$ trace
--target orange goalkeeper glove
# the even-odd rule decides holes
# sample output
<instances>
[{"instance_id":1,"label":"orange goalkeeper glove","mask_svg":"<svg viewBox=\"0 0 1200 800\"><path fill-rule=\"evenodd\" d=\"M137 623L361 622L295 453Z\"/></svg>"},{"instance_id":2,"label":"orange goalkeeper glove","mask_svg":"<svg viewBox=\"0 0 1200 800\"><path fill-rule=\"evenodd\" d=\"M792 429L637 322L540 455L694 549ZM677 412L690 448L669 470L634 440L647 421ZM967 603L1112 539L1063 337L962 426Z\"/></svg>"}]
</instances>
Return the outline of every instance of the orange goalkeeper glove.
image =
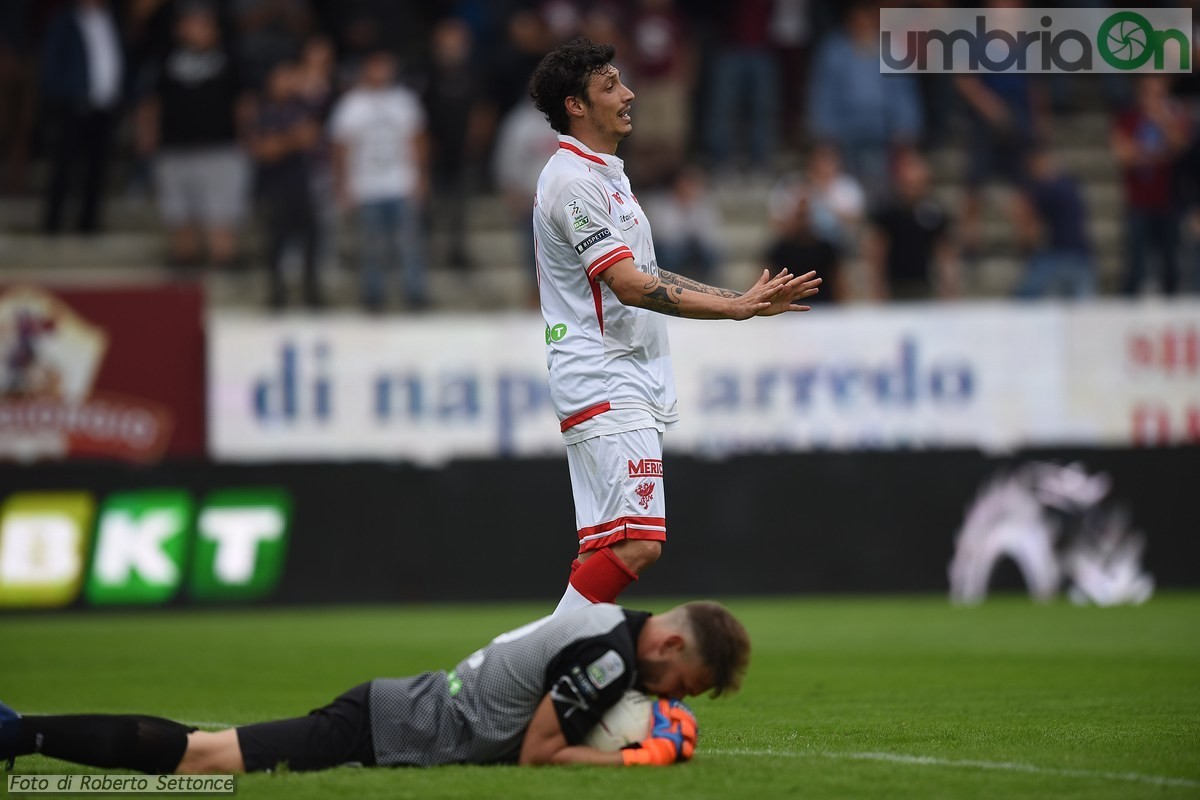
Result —
<instances>
[{"instance_id":1,"label":"orange goalkeeper glove","mask_svg":"<svg viewBox=\"0 0 1200 800\"><path fill-rule=\"evenodd\" d=\"M688 706L679 701L659 698L652 707L653 726L649 737L638 745L622 750L624 765L642 765L665 766L690 759L695 751L698 729L695 717Z\"/></svg>"}]
</instances>

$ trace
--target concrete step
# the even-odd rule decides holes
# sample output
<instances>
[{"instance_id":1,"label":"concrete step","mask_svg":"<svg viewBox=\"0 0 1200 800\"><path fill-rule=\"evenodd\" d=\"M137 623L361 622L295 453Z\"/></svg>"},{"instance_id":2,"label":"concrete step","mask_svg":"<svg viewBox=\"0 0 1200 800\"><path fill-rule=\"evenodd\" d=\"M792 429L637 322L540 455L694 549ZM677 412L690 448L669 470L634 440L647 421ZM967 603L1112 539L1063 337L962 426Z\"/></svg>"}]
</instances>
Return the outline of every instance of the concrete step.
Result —
<instances>
[{"instance_id":1,"label":"concrete step","mask_svg":"<svg viewBox=\"0 0 1200 800\"><path fill-rule=\"evenodd\" d=\"M1060 145L1052 149L1053 156L1062 169L1088 187L1097 182L1109 183L1119 179L1120 172L1112 153L1106 143L1098 145L1084 145L1073 143L1069 145ZM968 157L966 150L961 148L947 148L932 154L930 160L935 180L939 182L962 183L967 173Z\"/></svg>"},{"instance_id":2,"label":"concrete step","mask_svg":"<svg viewBox=\"0 0 1200 800\"><path fill-rule=\"evenodd\" d=\"M1120 183L1115 180L1111 182L1090 182L1084 188L1084 200L1089 219L1120 220L1124 218L1124 200L1123 189ZM940 183L934 186L934 194L956 217L960 217L966 193L962 186L954 183ZM1011 194L1013 190L1009 187L994 183L985 187L983 193L983 201L985 213L991 213L997 209L1002 209L1011 203Z\"/></svg>"},{"instance_id":3,"label":"concrete step","mask_svg":"<svg viewBox=\"0 0 1200 800\"><path fill-rule=\"evenodd\" d=\"M164 239L161 234L140 232L130 233L118 232L90 236L66 235L51 238L36 234L22 233L0 234L0 268L5 274L14 269L39 269L82 268L94 270L124 269L162 265L165 261Z\"/></svg>"}]
</instances>

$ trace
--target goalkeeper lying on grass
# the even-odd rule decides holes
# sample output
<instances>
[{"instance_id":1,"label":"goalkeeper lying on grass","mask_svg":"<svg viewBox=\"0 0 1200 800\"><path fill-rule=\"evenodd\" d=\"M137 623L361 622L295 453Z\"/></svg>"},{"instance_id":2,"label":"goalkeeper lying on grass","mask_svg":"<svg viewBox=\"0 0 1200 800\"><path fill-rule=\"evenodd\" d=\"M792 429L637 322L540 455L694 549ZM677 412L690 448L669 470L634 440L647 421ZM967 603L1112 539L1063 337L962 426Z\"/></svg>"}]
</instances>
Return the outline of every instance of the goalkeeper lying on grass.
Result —
<instances>
[{"instance_id":1,"label":"goalkeeper lying on grass","mask_svg":"<svg viewBox=\"0 0 1200 800\"><path fill-rule=\"evenodd\" d=\"M403 679L378 679L357 686L306 717L247 725L218 732L205 732L162 718L131 715L20 716L0 703L0 760L35 753L102 768L128 768L156 774L223 774L269 770L284 764L293 771L316 770L352 763L383 766L471 763L666 765L690 759L696 746L697 723L679 699L712 691L713 697L738 688L749 660L749 640L744 627L720 604L695 601L656 615L599 603L556 617L547 617L496 637L489 645L467 657L452 672L434 671ZM652 733L640 746L607 753L581 744L592 727L631 687L658 696Z\"/></svg>"}]
</instances>

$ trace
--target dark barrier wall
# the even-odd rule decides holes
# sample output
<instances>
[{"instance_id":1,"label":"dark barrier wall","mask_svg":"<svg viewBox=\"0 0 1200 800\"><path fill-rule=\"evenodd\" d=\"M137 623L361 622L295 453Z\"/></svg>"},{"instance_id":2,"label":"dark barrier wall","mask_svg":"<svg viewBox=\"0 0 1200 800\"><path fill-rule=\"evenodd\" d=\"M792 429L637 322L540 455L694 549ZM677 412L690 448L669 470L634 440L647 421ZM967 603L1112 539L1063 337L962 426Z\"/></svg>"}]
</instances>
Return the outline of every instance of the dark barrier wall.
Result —
<instances>
[{"instance_id":1,"label":"dark barrier wall","mask_svg":"<svg viewBox=\"0 0 1200 800\"><path fill-rule=\"evenodd\" d=\"M95 582L95 530L84 548L84 577L71 598L61 595L59 605L74 607L131 602L156 603L245 600L288 603L558 599L575 551L574 515L564 459L458 462L438 471L386 464L162 465L153 467L62 465L0 468L0 514L22 506L20 500L60 491L93 498L92 524L104 505L145 509L143 491L182 503L195 518L245 498L277 497L290 520L290 538L280 551L279 573L264 576L257 591L224 591L218 574L239 564L218 559L200 543L178 543L182 578L177 587L125 595ZM968 452L812 454L748 457L716 462L669 456L665 464L669 538L663 558L627 596L774 593L947 591L946 569L965 510L987 479L1002 469L1037 459L1082 462L1091 473L1105 472L1113 479L1112 499L1130 509L1134 523L1149 539L1143 563L1161 588L1200 585L1200 503L1195 495L1200 475L1200 448L1131 450L1029 452L1003 460Z\"/></svg>"}]
</instances>

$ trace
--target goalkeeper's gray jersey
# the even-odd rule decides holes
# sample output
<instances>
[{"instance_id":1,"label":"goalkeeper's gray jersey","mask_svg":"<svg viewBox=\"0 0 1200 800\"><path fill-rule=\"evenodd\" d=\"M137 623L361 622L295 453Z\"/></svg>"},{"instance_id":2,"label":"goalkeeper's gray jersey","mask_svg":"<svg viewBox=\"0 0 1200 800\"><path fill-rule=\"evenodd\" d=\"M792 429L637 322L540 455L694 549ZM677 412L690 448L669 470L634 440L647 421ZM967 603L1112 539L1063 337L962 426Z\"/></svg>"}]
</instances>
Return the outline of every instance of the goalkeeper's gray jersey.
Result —
<instances>
[{"instance_id":1,"label":"goalkeeper's gray jersey","mask_svg":"<svg viewBox=\"0 0 1200 800\"><path fill-rule=\"evenodd\" d=\"M369 709L374 752L378 765L425 765L517 761L526 728L543 697L549 692L568 742L575 745L607 710L636 682L636 639L649 614L624 610L616 605L597 604L557 617L546 617L495 638L490 644L461 661L453 672L436 671L401 679L378 679L371 682Z\"/></svg>"}]
</instances>

